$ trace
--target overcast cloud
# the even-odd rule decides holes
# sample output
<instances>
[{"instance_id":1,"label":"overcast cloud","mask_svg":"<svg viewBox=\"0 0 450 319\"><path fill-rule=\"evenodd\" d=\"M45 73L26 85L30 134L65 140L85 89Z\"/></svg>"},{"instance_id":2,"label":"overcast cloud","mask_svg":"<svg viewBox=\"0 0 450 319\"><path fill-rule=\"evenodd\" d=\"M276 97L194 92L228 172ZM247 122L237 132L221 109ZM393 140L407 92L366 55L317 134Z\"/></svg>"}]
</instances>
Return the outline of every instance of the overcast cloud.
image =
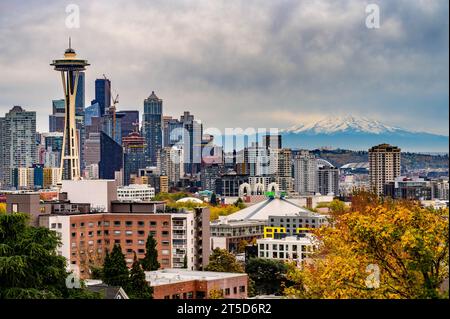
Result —
<instances>
[{"instance_id":1,"label":"overcast cloud","mask_svg":"<svg viewBox=\"0 0 450 319\"><path fill-rule=\"evenodd\" d=\"M94 97L94 80L105 74L111 79L114 89L120 96L119 109L143 109L143 101L153 90L164 102L164 114L179 117L184 110L189 110L208 127L288 127L300 122L316 120L328 115L361 115L396 126L448 135L449 99L449 25L448 21L449 5L447 0L323 1L242 0L174 1L0 1L0 112L1 116L16 104L38 112L38 129L48 131L48 115L51 111L51 100L63 97L60 78L49 65L52 59L62 56L69 34L79 56L88 59L91 64L86 73L86 106ZM365 5L372 2L381 5L381 29L366 29ZM80 6L80 29L67 29L65 8L70 2Z\"/></svg>"}]
</instances>

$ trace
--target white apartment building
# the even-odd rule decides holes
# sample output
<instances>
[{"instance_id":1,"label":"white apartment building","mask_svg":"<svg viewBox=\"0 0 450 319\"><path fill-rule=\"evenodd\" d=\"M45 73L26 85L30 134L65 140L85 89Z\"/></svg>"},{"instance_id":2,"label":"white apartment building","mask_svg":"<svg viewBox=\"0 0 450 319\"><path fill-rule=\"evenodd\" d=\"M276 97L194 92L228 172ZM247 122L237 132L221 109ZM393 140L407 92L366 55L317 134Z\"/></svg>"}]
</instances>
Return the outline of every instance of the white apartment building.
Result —
<instances>
[{"instance_id":1,"label":"white apartment building","mask_svg":"<svg viewBox=\"0 0 450 319\"><path fill-rule=\"evenodd\" d=\"M130 184L132 185L117 187L117 196L118 200L123 201L150 201L155 195L155 188L147 184Z\"/></svg>"},{"instance_id":2,"label":"white apartment building","mask_svg":"<svg viewBox=\"0 0 450 319\"><path fill-rule=\"evenodd\" d=\"M318 241L312 236L299 237L293 236L289 236L281 239L265 238L257 239L258 257L261 258L271 259L285 261L294 261L300 264L311 254L318 249Z\"/></svg>"}]
</instances>

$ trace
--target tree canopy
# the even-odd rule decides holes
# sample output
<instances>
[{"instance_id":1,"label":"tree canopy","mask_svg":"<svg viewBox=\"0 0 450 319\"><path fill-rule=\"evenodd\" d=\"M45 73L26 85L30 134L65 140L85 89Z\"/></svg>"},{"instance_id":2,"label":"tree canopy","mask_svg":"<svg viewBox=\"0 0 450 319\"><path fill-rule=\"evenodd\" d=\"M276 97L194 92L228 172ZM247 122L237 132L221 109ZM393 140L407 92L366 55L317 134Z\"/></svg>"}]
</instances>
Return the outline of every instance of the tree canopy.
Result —
<instances>
[{"instance_id":1,"label":"tree canopy","mask_svg":"<svg viewBox=\"0 0 450 319\"><path fill-rule=\"evenodd\" d=\"M266 295L276 294L280 294L282 291L283 282L286 281L285 273L286 274L289 267L282 261L274 260L270 259L256 258L250 258L246 265L245 270L249 277L253 282L255 292L259 295L268 294Z\"/></svg>"},{"instance_id":2,"label":"tree canopy","mask_svg":"<svg viewBox=\"0 0 450 319\"><path fill-rule=\"evenodd\" d=\"M43 299L66 298L100 298L100 295L88 291L83 288L67 288L66 279L70 273L66 269L66 258L57 254L57 247L61 244L56 232L42 227L33 227L28 224L29 215L18 213L0 215L0 299L10 298L19 299Z\"/></svg>"},{"instance_id":3,"label":"tree canopy","mask_svg":"<svg viewBox=\"0 0 450 319\"><path fill-rule=\"evenodd\" d=\"M303 298L437 298L442 296L441 286L444 279L448 278L449 236L448 210L436 210L420 207L418 203L387 200L382 200L371 194L355 194L352 203L352 209L334 216L333 227L324 227L315 231L322 244L320 251L300 269L291 264L287 277L296 284L285 289L285 295Z\"/></svg>"},{"instance_id":4,"label":"tree canopy","mask_svg":"<svg viewBox=\"0 0 450 319\"><path fill-rule=\"evenodd\" d=\"M205 270L210 271L220 272L243 273L244 270L241 264L237 261L235 256L226 250L224 249L217 248L213 250L213 251L209 259L209 263L205 268Z\"/></svg>"}]
</instances>

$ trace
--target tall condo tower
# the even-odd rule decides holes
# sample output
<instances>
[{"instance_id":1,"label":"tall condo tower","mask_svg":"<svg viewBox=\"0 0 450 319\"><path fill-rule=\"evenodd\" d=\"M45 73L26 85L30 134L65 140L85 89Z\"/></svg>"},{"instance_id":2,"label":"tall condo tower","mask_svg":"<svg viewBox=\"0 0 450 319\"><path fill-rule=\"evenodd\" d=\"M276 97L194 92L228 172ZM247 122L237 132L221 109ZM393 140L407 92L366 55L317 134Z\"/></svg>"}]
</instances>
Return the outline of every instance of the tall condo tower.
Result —
<instances>
[{"instance_id":1,"label":"tall condo tower","mask_svg":"<svg viewBox=\"0 0 450 319\"><path fill-rule=\"evenodd\" d=\"M76 123L76 96L79 76L81 71L85 71L85 67L89 65L87 60L78 59L76 55L75 50L71 48L71 41L69 37L69 48L65 50L64 57L63 59L54 60L50 65L54 67L55 70L61 72L62 83L65 96L65 108L64 129L63 142L61 154L61 168L60 172L61 176L61 180L78 180L81 178L80 169L79 144L79 138L77 134Z\"/></svg>"}]
</instances>

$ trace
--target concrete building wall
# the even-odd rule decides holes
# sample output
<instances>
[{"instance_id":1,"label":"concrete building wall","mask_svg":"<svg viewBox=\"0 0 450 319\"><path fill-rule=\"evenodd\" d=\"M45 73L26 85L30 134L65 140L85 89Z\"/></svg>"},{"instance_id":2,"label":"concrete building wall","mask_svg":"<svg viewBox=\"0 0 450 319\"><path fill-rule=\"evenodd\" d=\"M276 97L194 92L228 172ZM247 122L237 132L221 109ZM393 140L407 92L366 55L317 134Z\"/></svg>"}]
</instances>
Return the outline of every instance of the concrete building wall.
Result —
<instances>
[{"instance_id":1,"label":"concrete building wall","mask_svg":"<svg viewBox=\"0 0 450 319\"><path fill-rule=\"evenodd\" d=\"M91 209L106 212L111 212L111 201L117 200L117 186L115 180L80 180L76 181L68 180L63 180L61 192L67 192L68 198L71 202L91 203Z\"/></svg>"}]
</instances>

